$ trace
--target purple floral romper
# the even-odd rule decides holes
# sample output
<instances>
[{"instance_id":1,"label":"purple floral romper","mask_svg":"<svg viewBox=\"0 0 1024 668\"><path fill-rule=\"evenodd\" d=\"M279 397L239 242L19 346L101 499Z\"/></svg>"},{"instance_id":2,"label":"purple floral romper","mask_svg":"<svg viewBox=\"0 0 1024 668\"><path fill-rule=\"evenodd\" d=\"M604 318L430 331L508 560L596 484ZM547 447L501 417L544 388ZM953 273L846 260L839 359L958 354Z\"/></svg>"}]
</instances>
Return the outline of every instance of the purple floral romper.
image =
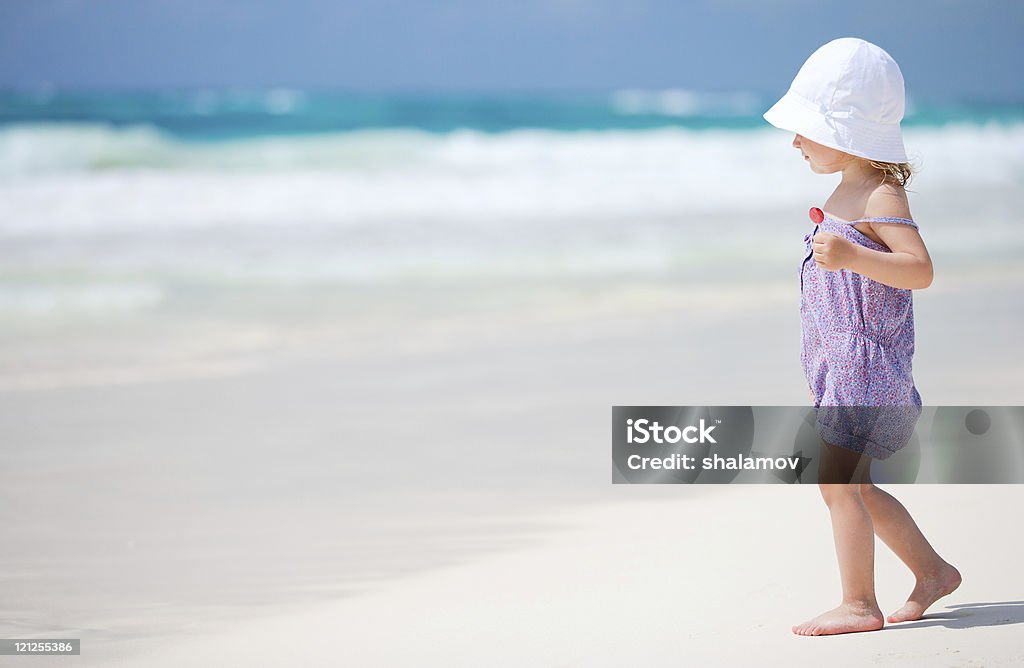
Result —
<instances>
[{"instance_id":1,"label":"purple floral romper","mask_svg":"<svg viewBox=\"0 0 1024 668\"><path fill-rule=\"evenodd\" d=\"M891 252L887 247L870 239L852 225L859 222L883 222L907 224L917 228L916 222L902 218L866 218L847 223L813 207L810 215L816 226L805 238L806 250L800 270L801 290L801 361L807 381L815 397L818 431L824 441L879 459L885 459L905 445L911 437L921 410L921 398L913 382L911 361L914 351L914 322L911 290L891 287L846 269L827 271L813 261L812 238L818 230L836 234L856 244L881 252Z\"/></svg>"}]
</instances>

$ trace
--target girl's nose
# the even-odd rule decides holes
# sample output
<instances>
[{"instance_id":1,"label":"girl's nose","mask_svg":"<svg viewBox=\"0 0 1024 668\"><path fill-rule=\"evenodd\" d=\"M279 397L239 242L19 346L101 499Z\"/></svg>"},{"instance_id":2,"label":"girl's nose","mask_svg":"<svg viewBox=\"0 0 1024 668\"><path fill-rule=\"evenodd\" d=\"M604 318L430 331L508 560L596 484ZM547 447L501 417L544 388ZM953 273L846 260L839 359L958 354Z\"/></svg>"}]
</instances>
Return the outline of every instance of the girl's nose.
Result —
<instances>
[{"instance_id":1,"label":"girl's nose","mask_svg":"<svg viewBox=\"0 0 1024 668\"><path fill-rule=\"evenodd\" d=\"M796 134L791 145L795 148L800 148L800 135Z\"/></svg>"}]
</instances>

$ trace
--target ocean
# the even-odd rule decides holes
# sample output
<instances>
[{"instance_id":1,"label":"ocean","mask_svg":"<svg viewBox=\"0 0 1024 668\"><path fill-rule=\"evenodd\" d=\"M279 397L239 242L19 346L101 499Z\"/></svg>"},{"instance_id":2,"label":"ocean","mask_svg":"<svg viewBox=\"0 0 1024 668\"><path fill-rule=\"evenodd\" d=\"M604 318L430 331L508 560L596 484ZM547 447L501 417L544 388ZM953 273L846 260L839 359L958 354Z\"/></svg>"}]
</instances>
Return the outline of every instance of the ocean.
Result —
<instances>
[{"instance_id":1,"label":"ocean","mask_svg":"<svg viewBox=\"0 0 1024 668\"><path fill-rule=\"evenodd\" d=\"M823 203L836 179L811 175L790 144L792 137L767 125L759 115L774 99L748 91L705 93L683 90L490 94L348 93L278 89L260 90L75 91L50 89L0 92L0 318L8 322L190 308L207 297L253 286L265 292L317 286L366 295L366 289L552 284L639 280L682 284L715 276L725 280L791 264L794 243L802 243L808 207ZM1012 196L1024 183L1024 106L987 103L911 105L904 125L908 152L920 172L910 190L927 241L957 258L991 260L1020 252L1024 239ZM973 216L953 224L951 212Z\"/></svg>"}]
</instances>

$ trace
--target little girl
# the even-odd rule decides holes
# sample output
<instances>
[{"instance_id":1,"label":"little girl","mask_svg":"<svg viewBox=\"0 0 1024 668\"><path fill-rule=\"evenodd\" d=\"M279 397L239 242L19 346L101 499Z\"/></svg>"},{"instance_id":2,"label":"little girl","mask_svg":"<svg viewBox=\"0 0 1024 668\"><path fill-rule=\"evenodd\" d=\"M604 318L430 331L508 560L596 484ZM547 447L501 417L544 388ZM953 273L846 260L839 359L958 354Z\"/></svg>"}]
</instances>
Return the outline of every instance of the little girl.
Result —
<instances>
[{"instance_id":1,"label":"little girl","mask_svg":"<svg viewBox=\"0 0 1024 668\"><path fill-rule=\"evenodd\" d=\"M898 65L882 48L861 39L843 38L824 44L807 59L786 93L763 117L774 126L795 133L793 143L815 174L841 173L842 181L822 207L809 210L816 229L805 237L806 251L801 268L801 361L817 413L817 425L822 442L818 484L830 512L844 598L839 606L793 628L798 635L825 635L882 629L886 620L893 623L919 619L932 603L958 588L962 575L936 553L902 504L870 481L870 459L885 459L909 440L922 404L910 371L915 341L911 290L928 288L932 280L932 261L910 213L905 188L911 175L899 127L904 113L904 81ZM914 573L917 583L904 607L884 618L876 600L874 588L874 537L876 533Z\"/></svg>"}]
</instances>

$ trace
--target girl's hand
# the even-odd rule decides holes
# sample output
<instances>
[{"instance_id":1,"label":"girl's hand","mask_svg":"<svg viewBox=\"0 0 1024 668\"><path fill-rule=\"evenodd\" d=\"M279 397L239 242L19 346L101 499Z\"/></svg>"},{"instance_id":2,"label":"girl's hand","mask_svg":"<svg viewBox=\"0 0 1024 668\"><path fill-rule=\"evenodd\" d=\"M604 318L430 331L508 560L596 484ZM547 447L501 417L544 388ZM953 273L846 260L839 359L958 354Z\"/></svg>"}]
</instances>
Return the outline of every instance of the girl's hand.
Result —
<instances>
[{"instance_id":1,"label":"girl's hand","mask_svg":"<svg viewBox=\"0 0 1024 668\"><path fill-rule=\"evenodd\" d=\"M813 257L818 266L828 271L835 271L850 267L855 258L856 249L854 244L841 236L828 232L817 232L813 238Z\"/></svg>"}]
</instances>

